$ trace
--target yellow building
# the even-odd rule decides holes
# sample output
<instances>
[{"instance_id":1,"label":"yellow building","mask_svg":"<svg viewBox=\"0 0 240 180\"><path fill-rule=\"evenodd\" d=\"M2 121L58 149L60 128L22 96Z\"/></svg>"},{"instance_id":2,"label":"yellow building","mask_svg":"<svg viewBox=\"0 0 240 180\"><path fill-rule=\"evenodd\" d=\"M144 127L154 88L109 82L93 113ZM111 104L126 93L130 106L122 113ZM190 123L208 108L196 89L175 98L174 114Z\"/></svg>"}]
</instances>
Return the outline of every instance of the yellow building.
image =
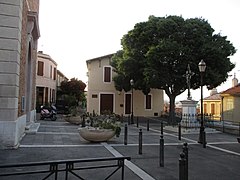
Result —
<instances>
[{"instance_id":1,"label":"yellow building","mask_svg":"<svg viewBox=\"0 0 240 180\"><path fill-rule=\"evenodd\" d=\"M213 89L210 94L211 95L203 99L203 112L204 114L209 116L213 119L216 120L220 120L221 116L221 97L220 93L218 93L216 89Z\"/></svg>"},{"instance_id":2,"label":"yellow building","mask_svg":"<svg viewBox=\"0 0 240 180\"><path fill-rule=\"evenodd\" d=\"M92 59L86 61L88 70L88 81L87 104L87 111L91 112L95 111L98 115L105 110L108 110L117 114L121 115L121 114L125 115L130 115L133 108L133 114L136 116L158 116L163 110L164 103L163 98L163 91L156 89L151 89L150 93L146 96L141 92L143 91L135 90L127 92L121 91L123 92L118 92L115 88L113 79L114 75L116 75L113 69L110 64L113 53L108 55Z\"/></svg>"},{"instance_id":3,"label":"yellow building","mask_svg":"<svg viewBox=\"0 0 240 180\"><path fill-rule=\"evenodd\" d=\"M237 85L231 88L226 90L226 91L221 92L222 102L222 111L223 111L222 115L222 119L224 120L236 122L240 122L240 110L239 112L240 106L240 84Z\"/></svg>"}]
</instances>

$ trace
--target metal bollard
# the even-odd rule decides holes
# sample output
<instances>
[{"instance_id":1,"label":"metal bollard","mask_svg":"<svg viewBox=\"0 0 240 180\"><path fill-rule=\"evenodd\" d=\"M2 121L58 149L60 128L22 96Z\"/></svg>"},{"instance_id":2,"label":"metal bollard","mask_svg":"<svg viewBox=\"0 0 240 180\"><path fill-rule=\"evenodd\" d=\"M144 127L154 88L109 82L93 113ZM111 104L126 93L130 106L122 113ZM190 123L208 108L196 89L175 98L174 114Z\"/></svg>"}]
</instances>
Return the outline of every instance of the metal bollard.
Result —
<instances>
[{"instance_id":1,"label":"metal bollard","mask_svg":"<svg viewBox=\"0 0 240 180\"><path fill-rule=\"evenodd\" d=\"M224 120L222 120L222 131L224 134L225 130L224 125Z\"/></svg>"},{"instance_id":2,"label":"metal bollard","mask_svg":"<svg viewBox=\"0 0 240 180\"><path fill-rule=\"evenodd\" d=\"M139 126L139 120L137 116L137 129Z\"/></svg>"},{"instance_id":3,"label":"metal bollard","mask_svg":"<svg viewBox=\"0 0 240 180\"><path fill-rule=\"evenodd\" d=\"M206 133L207 132L203 131L203 148L206 148L206 143L207 145L206 138Z\"/></svg>"},{"instance_id":4,"label":"metal bollard","mask_svg":"<svg viewBox=\"0 0 240 180\"><path fill-rule=\"evenodd\" d=\"M147 131L149 131L149 118L147 121Z\"/></svg>"},{"instance_id":5,"label":"metal bollard","mask_svg":"<svg viewBox=\"0 0 240 180\"><path fill-rule=\"evenodd\" d=\"M164 167L164 142L163 135L161 135L160 138L160 144L159 159L159 163L160 167Z\"/></svg>"},{"instance_id":6,"label":"metal bollard","mask_svg":"<svg viewBox=\"0 0 240 180\"><path fill-rule=\"evenodd\" d=\"M142 129L140 129L139 132L139 154L142 154Z\"/></svg>"},{"instance_id":7,"label":"metal bollard","mask_svg":"<svg viewBox=\"0 0 240 180\"><path fill-rule=\"evenodd\" d=\"M128 133L128 129L127 124L125 124L124 131L124 145L127 145Z\"/></svg>"},{"instance_id":8,"label":"metal bollard","mask_svg":"<svg viewBox=\"0 0 240 180\"><path fill-rule=\"evenodd\" d=\"M186 162L185 155L182 151L180 154L179 163L179 180L187 180L188 179L186 173L186 169L185 171L186 167Z\"/></svg>"},{"instance_id":9,"label":"metal bollard","mask_svg":"<svg viewBox=\"0 0 240 180\"><path fill-rule=\"evenodd\" d=\"M240 135L240 121L239 123L239 137Z\"/></svg>"},{"instance_id":10,"label":"metal bollard","mask_svg":"<svg viewBox=\"0 0 240 180\"><path fill-rule=\"evenodd\" d=\"M83 115L82 118L82 124L81 122L82 127L85 127L85 115Z\"/></svg>"},{"instance_id":11,"label":"metal bollard","mask_svg":"<svg viewBox=\"0 0 240 180\"><path fill-rule=\"evenodd\" d=\"M130 125L130 114L128 117L128 125Z\"/></svg>"},{"instance_id":12,"label":"metal bollard","mask_svg":"<svg viewBox=\"0 0 240 180\"><path fill-rule=\"evenodd\" d=\"M185 174L186 172L186 177L188 180L188 143L185 142L183 145L183 152L185 155L186 163Z\"/></svg>"},{"instance_id":13,"label":"metal bollard","mask_svg":"<svg viewBox=\"0 0 240 180\"><path fill-rule=\"evenodd\" d=\"M178 139L181 140L181 124L179 122L178 127Z\"/></svg>"},{"instance_id":14,"label":"metal bollard","mask_svg":"<svg viewBox=\"0 0 240 180\"><path fill-rule=\"evenodd\" d=\"M124 122L123 115L122 113L121 115L121 123L123 123Z\"/></svg>"},{"instance_id":15,"label":"metal bollard","mask_svg":"<svg viewBox=\"0 0 240 180\"><path fill-rule=\"evenodd\" d=\"M163 122L161 120L161 135L163 135Z\"/></svg>"}]
</instances>

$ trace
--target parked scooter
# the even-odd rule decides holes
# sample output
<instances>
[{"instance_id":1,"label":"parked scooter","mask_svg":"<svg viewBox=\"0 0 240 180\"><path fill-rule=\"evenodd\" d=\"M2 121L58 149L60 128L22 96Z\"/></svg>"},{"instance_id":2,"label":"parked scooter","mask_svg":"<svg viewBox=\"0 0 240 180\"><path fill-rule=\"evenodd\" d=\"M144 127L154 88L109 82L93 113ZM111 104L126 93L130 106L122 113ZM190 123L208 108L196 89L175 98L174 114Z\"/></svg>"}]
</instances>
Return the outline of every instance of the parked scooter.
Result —
<instances>
[{"instance_id":1,"label":"parked scooter","mask_svg":"<svg viewBox=\"0 0 240 180\"><path fill-rule=\"evenodd\" d=\"M45 106L41 106L40 119L43 120L46 118L50 118L52 121L56 121L57 117L56 114L57 116L57 110L55 106L53 105L52 104L50 108L43 107Z\"/></svg>"}]
</instances>

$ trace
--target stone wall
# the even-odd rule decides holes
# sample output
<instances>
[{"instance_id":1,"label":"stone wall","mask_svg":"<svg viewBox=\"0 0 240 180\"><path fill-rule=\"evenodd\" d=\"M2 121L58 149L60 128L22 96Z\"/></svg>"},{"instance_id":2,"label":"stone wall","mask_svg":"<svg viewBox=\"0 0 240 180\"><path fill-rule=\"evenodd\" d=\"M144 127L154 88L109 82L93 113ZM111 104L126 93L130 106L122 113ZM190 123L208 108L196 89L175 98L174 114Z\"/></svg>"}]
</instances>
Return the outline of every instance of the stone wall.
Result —
<instances>
[{"instance_id":1,"label":"stone wall","mask_svg":"<svg viewBox=\"0 0 240 180\"><path fill-rule=\"evenodd\" d=\"M0 52L0 148L13 148L17 147L21 138L24 134L26 125L26 119L34 119L35 90L36 58L36 51L37 53L36 44L32 50L30 59L28 57L29 38L28 31L28 11L32 9L38 10L39 0L1 0L0 3ZM26 114L26 110L22 109L22 97L27 96L26 87L32 91L30 99L34 101L29 101L31 104ZM30 73L26 71L26 61L31 61ZM27 78L29 74L31 78L31 85L27 87Z\"/></svg>"}]
</instances>

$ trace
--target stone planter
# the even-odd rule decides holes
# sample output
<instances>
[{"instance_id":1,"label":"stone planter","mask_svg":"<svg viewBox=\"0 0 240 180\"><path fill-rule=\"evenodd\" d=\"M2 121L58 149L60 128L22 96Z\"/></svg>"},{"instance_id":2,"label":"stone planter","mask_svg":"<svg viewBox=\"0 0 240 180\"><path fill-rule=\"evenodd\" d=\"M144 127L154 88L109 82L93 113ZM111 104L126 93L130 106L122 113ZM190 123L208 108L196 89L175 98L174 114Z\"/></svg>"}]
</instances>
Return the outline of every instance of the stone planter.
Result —
<instances>
[{"instance_id":1,"label":"stone planter","mask_svg":"<svg viewBox=\"0 0 240 180\"><path fill-rule=\"evenodd\" d=\"M69 123L78 125L82 123L82 118L79 116L71 116L67 115L64 117L65 121L69 122Z\"/></svg>"},{"instance_id":2,"label":"stone planter","mask_svg":"<svg viewBox=\"0 0 240 180\"><path fill-rule=\"evenodd\" d=\"M113 130L109 129L98 129L90 127L86 127L84 128L80 128L78 129L79 131L80 136L86 140L92 142L102 142L107 141L114 137L115 133Z\"/></svg>"}]
</instances>

